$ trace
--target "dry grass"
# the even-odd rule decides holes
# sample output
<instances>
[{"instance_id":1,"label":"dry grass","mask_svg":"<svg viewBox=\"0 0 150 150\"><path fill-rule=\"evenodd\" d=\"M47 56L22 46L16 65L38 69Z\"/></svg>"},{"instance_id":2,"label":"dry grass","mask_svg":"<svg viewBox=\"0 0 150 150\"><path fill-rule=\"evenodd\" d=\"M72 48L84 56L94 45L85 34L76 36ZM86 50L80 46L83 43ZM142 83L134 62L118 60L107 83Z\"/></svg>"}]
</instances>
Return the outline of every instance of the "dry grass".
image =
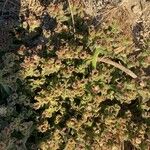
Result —
<instances>
[{"instance_id":1,"label":"dry grass","mask_svg":"<svg viewBox=\"0 0 150 150\"><path fill-rule=\"evenodd\" d=\"M120 6L116 7L112 7L105 10L103 18L105 18L102 20L108 24L110 24L115 21L119 27L123 32L124 35L122 35L130 38L132 38L132 29L131 31L132 21L133 21L130 14L129 14L128 10L122 7L123 6Z\"/></svg>"}]
</instances>

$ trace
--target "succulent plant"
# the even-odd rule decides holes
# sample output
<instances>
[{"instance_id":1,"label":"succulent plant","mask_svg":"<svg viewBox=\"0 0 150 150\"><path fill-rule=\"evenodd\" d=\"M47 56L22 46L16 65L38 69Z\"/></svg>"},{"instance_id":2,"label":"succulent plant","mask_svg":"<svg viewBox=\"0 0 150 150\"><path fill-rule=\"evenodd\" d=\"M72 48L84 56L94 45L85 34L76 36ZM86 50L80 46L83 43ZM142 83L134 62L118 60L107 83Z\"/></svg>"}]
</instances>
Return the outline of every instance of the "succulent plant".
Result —
<instances>
[{"instance_id":1,"label":"succulent plant","mask_svg":"<svg viewBox=\"0 0 150 150\"><path fill-rule=\"evenodd\" d=\"M108 24L108 18L104 19L102 24L95 26L93 17L86 12L83 4L78 1L71 1L71 3L62 3L50 5L47 14L57 22L53 30L49 29L50 35L46 38L48 41L45 46L40 48L32 53L30 48L23 46L15 53L7 53L3 56L0 75L1 95L3 95L2 90L6 92L0 104L5 107L8 113L3 114L3 122L7 126L0 126L0 146L4 149L18 148L25 149L40 149L44 150L71 149L83 150L88 149L119 149L119 145L124 141L129 141L138 148L145 149L149 142L149 118L150 78L144 70L150 65L149 58L149 49L141 49L136 54L132 37L127 37L122 28L115 19ZM42 30L43 34L46 32L44 27Z\"/></svg>"}]
</instances>

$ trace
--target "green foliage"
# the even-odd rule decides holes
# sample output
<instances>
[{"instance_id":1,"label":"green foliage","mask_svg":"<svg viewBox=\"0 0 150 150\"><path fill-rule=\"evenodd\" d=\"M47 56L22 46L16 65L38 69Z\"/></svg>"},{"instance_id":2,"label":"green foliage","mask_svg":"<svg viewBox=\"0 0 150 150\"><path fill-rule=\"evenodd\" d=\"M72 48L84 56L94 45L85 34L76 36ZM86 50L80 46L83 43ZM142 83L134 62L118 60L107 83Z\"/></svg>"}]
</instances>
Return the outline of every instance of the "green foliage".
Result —
<instances>
[{"instance_id":1,"label":"green foliage","mask_svg":"<svg viewBox=\"0 0 150 150\"><path fill-rule=\"evenodd\" d=\"M104 49L103 49L100 47L96 46L94 54L92 60L92 64L95 69L96 69L97 61L99 60L97 60L99 56L99 54L103 53Z\"/></svg>"},{"instance_id":2,"label":"green foliage","mask_svg":"<svg viewBox=\"0 0 150 150\"><path fill-rule=\"evenodd\" d=\"M6 53L3 57L1 68L0 80L0 84L8 95L1 99L0 104L5 107L7 112L2 117L2 124L0 127L0 146L2 150L17 149L27 149L56 150L61 149L84 150L89 149L94 150L119 148L120 143L124 141L129 141L138 148L146 149L149 142L149 128L150 122L149 118L150 78L143 69L149 67L149 49L141 49L138 54L134 54L134 50L128 50L133 39L124 39L124 35L121 34L121 29L114 23L107 25L102 25L97 29L93 23L93 17L86 14L81 3L75 1L71 4L74 17L75 26L73 26L69 7L60 3L55 11L52 4L50 15L57 19L57 24L48 39L49 41L44 48L40 49L33 53L26 49L17 53ZM108 57L114 61L121 62L127 67L136 73L138 78L134 79L120 70L110 65L98 61L99 56ZM120 48L121 44L125 44L126 49L119 53L115 53L116 49ZM58 16L57 12L61 12Z\"/></svg>"}]
</instances>

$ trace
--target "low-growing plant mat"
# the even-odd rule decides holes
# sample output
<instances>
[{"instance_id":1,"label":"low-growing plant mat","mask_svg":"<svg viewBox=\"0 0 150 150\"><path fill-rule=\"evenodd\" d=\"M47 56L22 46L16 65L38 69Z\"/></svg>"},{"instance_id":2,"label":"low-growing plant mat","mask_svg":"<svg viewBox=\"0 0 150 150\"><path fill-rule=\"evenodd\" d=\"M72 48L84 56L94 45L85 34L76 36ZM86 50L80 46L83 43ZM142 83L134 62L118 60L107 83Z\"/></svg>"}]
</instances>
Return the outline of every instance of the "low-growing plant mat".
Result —
<instances>
[{"instance_id":1,"label":"low-growing plant mat","mask_svg":"<svg viewBox=\"0 0 150 150\"><path fill-rule=\"evenodd\" d=\"M51 1L45 0L24 0L20 1L6 0L1 2L1 7L0 25L5 28L0 28L1 34L5 42L1 42L0 61L0 150L128 150L133 149L148 150L150 141L150 55L149 18L149 1L137 1L132 3L109 1L69 0L55 0ZM10 9L10 4L14 6L15 10ZM9 16L12 20L8 23ZM137 8L139 13L135 14ZM8 33L2 35L4 31ZM9 15L6 14L9 9Z\"/></svg>"}]
</instances>

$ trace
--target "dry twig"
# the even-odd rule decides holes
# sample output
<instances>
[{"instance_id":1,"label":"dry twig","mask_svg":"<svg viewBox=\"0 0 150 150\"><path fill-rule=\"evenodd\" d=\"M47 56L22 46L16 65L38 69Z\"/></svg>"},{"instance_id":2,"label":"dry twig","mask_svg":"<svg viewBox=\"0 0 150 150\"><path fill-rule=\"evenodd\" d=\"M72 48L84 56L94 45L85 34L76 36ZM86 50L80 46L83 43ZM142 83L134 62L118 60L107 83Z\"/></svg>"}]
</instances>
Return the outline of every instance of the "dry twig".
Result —
<instances>
[{"instance_id":1,"label":"dry twig","mask_svg":"<svg viewBox=\"0 0 150 150\"><path fill-rule=\"evenodd\" d=\"M74 34L75 32L75 24L74 17L71 5L70 0L68 0L69 7L71 15L73 27Z\"/></svg>"},{"instance_id":2,"label":"dry twig","mask_svg":"<svg viewBox=\"0 0 150 150\"><path fill-rule=\"evenodd\" d=\"M111 65L121 70L133 78L137 78L137 75L136 75L130 70L126 68L122 65L112 61L113 60L111 60L107 58L101 57L103 58L98 59L98 61L103 62L107 64Z\"/></svg>"}]
</instances>

